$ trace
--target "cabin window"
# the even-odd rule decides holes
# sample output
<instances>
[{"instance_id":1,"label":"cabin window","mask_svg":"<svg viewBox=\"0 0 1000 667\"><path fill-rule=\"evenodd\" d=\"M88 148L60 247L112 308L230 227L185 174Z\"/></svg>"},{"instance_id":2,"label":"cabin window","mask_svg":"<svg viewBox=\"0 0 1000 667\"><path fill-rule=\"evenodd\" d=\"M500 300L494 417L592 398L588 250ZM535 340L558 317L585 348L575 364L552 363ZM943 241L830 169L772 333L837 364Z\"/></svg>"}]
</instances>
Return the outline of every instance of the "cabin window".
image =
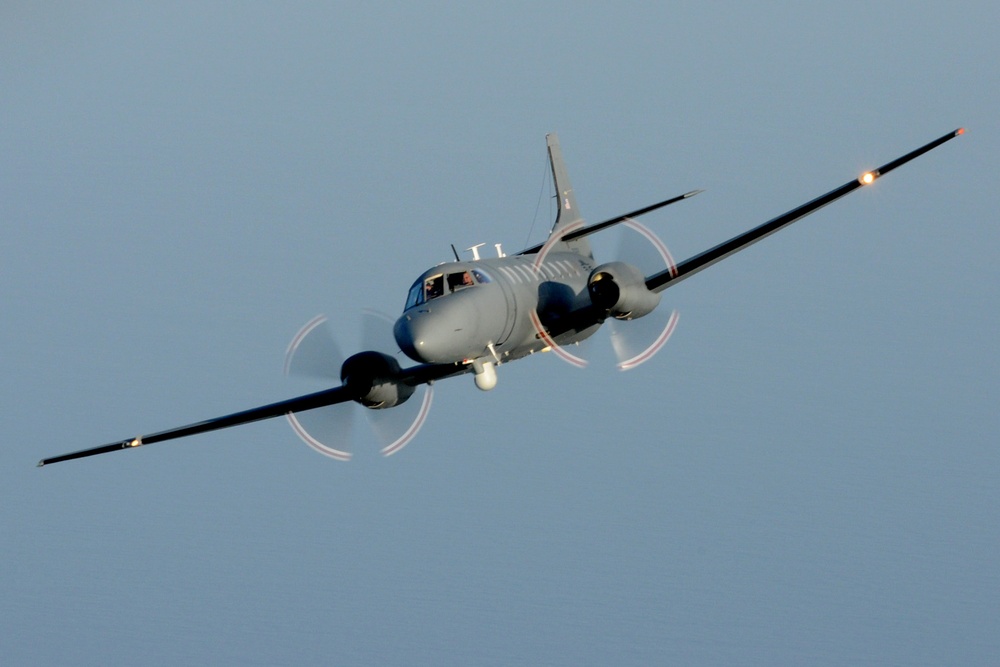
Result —
<instances>
[{"instance_id":1,"label":"cabin window","mask_svg":"<svg viewBox=\"0 0 1000 667\"><path fill-rule=\"evenodd\" d=\"M486 284L491 282L491 280L486 274L479 270L473 269L471 272L478 283L482 284Z\"/></svg>"}]
</instances>

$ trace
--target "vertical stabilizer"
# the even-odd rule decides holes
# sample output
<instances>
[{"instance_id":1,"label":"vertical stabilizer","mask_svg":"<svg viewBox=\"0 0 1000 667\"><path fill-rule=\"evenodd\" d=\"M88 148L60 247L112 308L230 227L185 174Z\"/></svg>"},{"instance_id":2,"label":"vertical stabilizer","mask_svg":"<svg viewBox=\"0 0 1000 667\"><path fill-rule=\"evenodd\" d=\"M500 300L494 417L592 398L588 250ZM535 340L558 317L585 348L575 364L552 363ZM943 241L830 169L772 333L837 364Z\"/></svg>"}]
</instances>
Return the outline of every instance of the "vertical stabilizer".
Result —
<instances>
[{"instance_id":1,"label":"vertical stabilizer","mask_svg":"<svg viewBox=\"0 0 1000 667\"><path fill-rule=\"evenodd\" d=\"M583 221L578 208L575 196L561 152L558 137L555 133L549 133L546 138L558 204L558 211L555 223L550 232L550 237L568 226ZM586 238L582 238L562 244L565 248L589 257L593 257L589 242Z\"/></svg>"}]
</instances>

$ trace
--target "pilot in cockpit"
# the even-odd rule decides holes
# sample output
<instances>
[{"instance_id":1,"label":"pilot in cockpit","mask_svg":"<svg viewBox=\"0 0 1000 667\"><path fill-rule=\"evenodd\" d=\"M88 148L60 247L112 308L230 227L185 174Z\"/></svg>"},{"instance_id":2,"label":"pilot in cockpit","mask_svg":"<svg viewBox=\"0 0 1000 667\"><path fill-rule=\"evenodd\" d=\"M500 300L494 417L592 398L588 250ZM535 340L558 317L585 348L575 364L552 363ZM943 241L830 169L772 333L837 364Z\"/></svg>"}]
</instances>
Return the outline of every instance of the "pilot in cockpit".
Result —
<instances>
[{"instance_id":1,"label":"pilot in cockpit","mask_svg":"<svg viewBox=\"0 0 1000 667\"><path fill-rule=\"evenodd\" d=\"M464 288L472 286L474 284L471 274L467 271L459 273L448 274L448 284L451 291L454 292Z\"/></svg>"},{"instance_id":2,"label":"pilot in cockpit","mask_svg":"<svg viewBox=\"0 0 1000 667\"><path fill-rule=\"evenodd\" d=\"M428 279L425 281L424 290L424 301L428 301L443 295L444 291L443 278L442 274Z\"/></svg>"},{"instance_id":3,"label":"pilot in cockpit","mask_svg":"<svg viewBox=\"0 0 1000 667\"><path fill-rule=\"evenodd\" d=\"M406 304L405 309L424 303L442 296L448 293L453 293L480 284L490 283L489 277L481 271L477 270L457 272L445 275L439 274L414 283L409 293Z\"/></svg>"}]
</instances>

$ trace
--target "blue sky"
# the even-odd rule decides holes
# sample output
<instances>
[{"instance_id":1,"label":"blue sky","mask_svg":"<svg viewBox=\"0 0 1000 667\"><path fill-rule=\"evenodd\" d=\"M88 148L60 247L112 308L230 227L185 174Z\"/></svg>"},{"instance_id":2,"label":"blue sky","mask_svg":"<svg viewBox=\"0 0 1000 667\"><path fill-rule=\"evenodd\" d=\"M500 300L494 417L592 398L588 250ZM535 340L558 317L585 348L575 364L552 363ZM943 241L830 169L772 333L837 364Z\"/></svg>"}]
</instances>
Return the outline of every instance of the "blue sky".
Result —
<instances>
[{"instance_id":1,"label":"blue sky","mask_svg":"<svg viewBox=\"0 0 1000 667\"><path fill-rule=\"evenodd\" d=\"M0 10L0 183L4 440L0 453L4 567L0 576L1 659L8 664L208 663L389 664L971 664L997 655L998 378L997 159L997 10L989 3L848 3L826 8L793 3L676 3L668 7L517 3L490 6L358 4L176 3L158 9L113 2L56 8L22 3ZM501 367L495 391L479 393L468 378L438 384L433 412L416 442L390 460L363 445L350 465L326 460L302 445L281 419L37 471L37 459L278 400L304 388L281 376L284 349L301 324L327 312L346 350L354 348L363 307L398 313L412 279L459 248L501 242L508 251L540 240L550 221L545 204L532 225L546 171L544 133L557 130L583 214L594 222L697 187L707 192L647 219L678 259L688 257L963 124L970 133L664 294L664 305L680 312L678 331L654 361L629 374L616 373L603 335L583 372L546 356Z\"/></svg>"}]
</instances>

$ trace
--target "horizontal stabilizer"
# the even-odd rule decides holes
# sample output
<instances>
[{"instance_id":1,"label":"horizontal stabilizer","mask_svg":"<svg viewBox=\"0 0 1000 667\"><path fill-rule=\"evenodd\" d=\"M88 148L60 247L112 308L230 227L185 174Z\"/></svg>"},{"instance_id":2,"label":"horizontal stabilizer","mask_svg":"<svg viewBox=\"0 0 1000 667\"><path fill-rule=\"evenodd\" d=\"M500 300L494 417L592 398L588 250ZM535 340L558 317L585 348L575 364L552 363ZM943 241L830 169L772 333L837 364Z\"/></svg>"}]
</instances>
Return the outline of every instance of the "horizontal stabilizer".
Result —
<instances>
[{"instance_id":1,"label":"horizontal stabilizer","mask_svg":"<svg viewBox=\"0 0 1000 667\"><path fill-rule=\"evenodd\" d=\"M692 197L705 191L701 189L697 189L631 212L612 218L602 222L576 229L561 236L560 240L565 242L584 237L603 230L615 225L641 216L666 206ZM539 244L521 251L518 255L526 255L538 253L545 244Z\"/></svg>"}]
</instances>

